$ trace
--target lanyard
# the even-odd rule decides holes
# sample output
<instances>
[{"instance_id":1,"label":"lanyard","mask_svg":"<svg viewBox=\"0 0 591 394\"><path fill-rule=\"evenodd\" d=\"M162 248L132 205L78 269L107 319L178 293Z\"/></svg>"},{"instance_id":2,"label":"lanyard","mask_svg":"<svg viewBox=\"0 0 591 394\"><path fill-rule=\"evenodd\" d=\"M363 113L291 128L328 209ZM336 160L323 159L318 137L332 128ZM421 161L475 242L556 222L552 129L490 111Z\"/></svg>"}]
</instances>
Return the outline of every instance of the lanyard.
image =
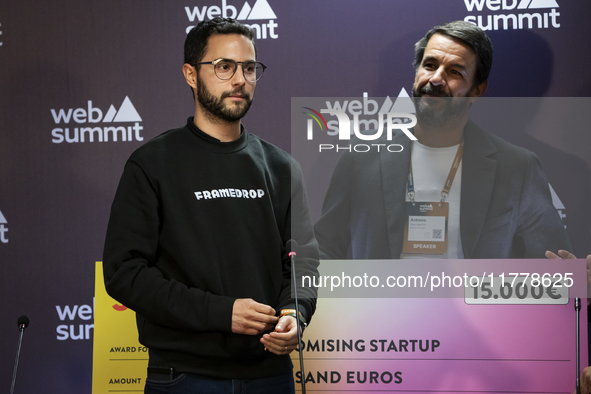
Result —
<instances>
[{"instance_id":1,"label":"lanyard","mask_svg":"<svg viewBox=\"0 0 591 394\"><path fill-rule=\"evenodd\" d=\"M462 159L463 151L464 140L462 139L459 146L447 178L441 193L441 201L439 202L444 202L448 196L454 179ZM408 181L407 183L408 197L414 206L415 191L414 186L414 181L412 169L412 150L411 155L409 168Z\"/></svg>"}]
</instances>

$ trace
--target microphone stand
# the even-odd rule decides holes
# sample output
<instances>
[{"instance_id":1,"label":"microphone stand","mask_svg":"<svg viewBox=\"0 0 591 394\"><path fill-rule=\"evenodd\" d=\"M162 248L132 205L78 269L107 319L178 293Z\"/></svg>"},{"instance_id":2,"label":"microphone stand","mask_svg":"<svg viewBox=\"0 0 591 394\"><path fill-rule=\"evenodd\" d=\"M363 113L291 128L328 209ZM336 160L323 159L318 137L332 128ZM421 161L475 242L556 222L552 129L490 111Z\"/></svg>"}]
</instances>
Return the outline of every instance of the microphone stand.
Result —
<instances>
[{"instance_id":1,"label":"microphone stand","mask_svg":"<svg viewBox=\"0 0 591 394\"><path fill-rule=\"evenodd\" d=\"M295 262L296 252L290 250L289 255L291 259L291 271L293 280L292 287L293 285L295 303L296 315L296 321L298 341L299 356L301 377L302 394L306 394L305 383L305 377L303 357L303 351L301 337L302 339L301 323L299 317L300 316L299 309L299 305L297 293L297 279L295 273Z\"/></svg>"},{"instance_id":2,"label":"microphone stand","mask_svg":"<svg viewBox=\"0 0 591 394\"><path fill-rule=\"evenodd\" d=\"M18 320L18 325L20 334L19 335L16 358L14 367L12 380L10 394L13 394L15 386L19 359L21 348L22 341L25 328L29 325L29 319L25 316L21 316Z\"/></svg>"},{"instance_id":3,"label":"microphone stand","mask_svg":"<svg viewBox=\"0 0 591 394\"><path fill-rule=\"evenodd\" d=\"M575 300L574 304L576 312L576 393L581 394L580 371L580 318L581 302L581 298L577 297Z\"/></svg>"}]
</instances>

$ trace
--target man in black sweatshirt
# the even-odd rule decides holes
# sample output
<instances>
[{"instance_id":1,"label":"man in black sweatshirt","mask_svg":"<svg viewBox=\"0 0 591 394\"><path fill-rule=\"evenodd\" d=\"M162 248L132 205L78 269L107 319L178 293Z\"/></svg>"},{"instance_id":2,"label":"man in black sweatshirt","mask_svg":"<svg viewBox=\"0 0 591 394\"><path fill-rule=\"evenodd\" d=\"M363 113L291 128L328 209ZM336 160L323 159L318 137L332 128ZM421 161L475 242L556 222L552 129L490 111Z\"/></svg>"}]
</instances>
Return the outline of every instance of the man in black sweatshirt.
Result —
<instances>
[{"instance_id":1,"label":"man in black sweatshirt","mask_svg":"<svg viewBox=\"0 0 591 394\"><path fill-rule=\"evenodd\" d=\"M183 73L195 96L195 113L183 127L163 133L135 151L126 164L111 211L104 252L104 269L106 288L110 295L136 312L140 342L149 348L149 365L145 393L287 393L295 392L290 354L297 346L296 318L307 324L315 310L315 293L309 289L300 289L300 316L296 315L291 295L291 265L285 243L291 238L298 243L298 275L317 275L318 253L310 219L299 165L285 152L247 132L240 121L249 109L257 82L266 67L257 61L253 32L233 19L216 18L199 24L186 37Z\"/></svg>"}]
</instances>

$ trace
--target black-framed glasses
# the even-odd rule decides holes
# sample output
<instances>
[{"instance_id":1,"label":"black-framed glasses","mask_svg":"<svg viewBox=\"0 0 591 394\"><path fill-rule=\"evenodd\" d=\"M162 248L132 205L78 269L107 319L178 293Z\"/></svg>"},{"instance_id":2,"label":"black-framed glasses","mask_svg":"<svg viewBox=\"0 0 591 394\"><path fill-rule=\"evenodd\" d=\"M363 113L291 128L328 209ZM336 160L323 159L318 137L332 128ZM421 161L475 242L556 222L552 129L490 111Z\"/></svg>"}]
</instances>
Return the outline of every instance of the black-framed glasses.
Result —
<instances>
[{"instance_id":1,"label":"black-framed glasses","mask_svg":"<svg viewBox=\"0 0 591 394\"><path fill-rule=\"evenodd\" d=\"M197 63L198 65L209 64L213 65L215 74L220 80L229 80L234 76L239 64L241 64L244 77L248 82L255 82L259 80L267 67L262 63L253 61L237 62L232 59L220 58L213 61Z\"/></svg>"}]
</instances>

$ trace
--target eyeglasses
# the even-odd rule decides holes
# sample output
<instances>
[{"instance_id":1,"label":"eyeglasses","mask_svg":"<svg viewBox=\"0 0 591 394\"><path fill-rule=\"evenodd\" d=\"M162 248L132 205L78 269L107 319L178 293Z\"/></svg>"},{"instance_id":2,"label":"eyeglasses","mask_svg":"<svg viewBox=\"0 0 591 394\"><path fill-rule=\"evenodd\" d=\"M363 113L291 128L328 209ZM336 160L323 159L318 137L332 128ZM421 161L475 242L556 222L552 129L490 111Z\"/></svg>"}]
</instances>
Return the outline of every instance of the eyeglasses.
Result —
<instances>
[{"instance_id":1,"label":"eyeglasses","mask_svg":"<svg viewBox=\"0 0 591 394\"><path fill-rule=\"evenodd\" d=\"M199 65L206 64L210 64L214 66L214 71L217 77L222 80L229 80L234 76L239 64L241 64L244 78L249 82L255 82L259 80L267 67L262 63L253 61L237 62L231 59L220 58L213 61L197 63Z\"/></svg>"}]
</instances>

